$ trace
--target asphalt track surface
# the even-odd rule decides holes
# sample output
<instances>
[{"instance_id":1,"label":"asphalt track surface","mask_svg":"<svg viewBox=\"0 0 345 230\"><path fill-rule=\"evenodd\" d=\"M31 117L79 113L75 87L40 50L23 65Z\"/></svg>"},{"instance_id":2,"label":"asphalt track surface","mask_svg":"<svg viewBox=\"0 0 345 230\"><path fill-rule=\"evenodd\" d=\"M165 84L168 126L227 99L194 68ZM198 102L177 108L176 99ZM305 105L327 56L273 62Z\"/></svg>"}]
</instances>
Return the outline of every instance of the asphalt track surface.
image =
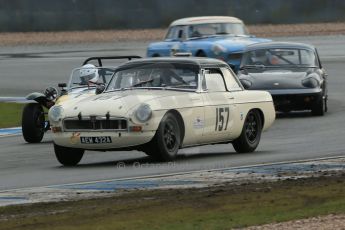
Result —
<instances>
[{"instance_id":1,"label":"asphalt track surface","mask_svg":"<svg viewBox=\"0 0 345 230\"><path fill-rule=\"evenodd\" d=\"M313 117L307 112L292 113L288 115L280 115L271 129L264 133L257 151L249 154L239 154L234 151L231 144L225 145L211 145L180 150L176 161L168 163L158 163L153 161L143 153L135 151L127 152L108 152L104 153L87 151L79 165L75 167L62 167L55 158L51 137L48 132L41 144L27 144L21 136L0 137L0 190L41 186L110 179L125 178L213 169L258 164L341 156L345 156L345 78L344 74L345 52L345 36L314 37L275 38L275 40L286 40L311 43L318 47L322 62L329 75L329 112L323 117ZM10 47L0 47L0 96L22 96L34 90L42 91L44 87L66 80L71 70L79 65L86 57L98 55L125 55L132 54L145 55L145 43L100 44L53 46Z\"/></svg>"}]
</instances>

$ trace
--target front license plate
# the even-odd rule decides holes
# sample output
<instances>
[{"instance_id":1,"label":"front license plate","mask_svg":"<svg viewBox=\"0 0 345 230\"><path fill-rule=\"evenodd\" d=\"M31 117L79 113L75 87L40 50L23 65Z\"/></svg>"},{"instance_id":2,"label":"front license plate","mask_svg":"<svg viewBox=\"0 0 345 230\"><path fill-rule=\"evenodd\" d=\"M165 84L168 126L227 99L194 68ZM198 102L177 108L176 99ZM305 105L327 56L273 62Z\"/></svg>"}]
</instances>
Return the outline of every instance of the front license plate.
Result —
<instances>
[{"instance_id":1,"label":"front license plate","mask_svg":"<svg viewBox=\"0 0 345 230\"><path fill-rule=\"evenodd\" d=\"M102 136L98 137L80 137L80 139L81 143L86 144L99 144L108 143L112 143L111 137L109 136Z\"/></svg>"}]
</instances>

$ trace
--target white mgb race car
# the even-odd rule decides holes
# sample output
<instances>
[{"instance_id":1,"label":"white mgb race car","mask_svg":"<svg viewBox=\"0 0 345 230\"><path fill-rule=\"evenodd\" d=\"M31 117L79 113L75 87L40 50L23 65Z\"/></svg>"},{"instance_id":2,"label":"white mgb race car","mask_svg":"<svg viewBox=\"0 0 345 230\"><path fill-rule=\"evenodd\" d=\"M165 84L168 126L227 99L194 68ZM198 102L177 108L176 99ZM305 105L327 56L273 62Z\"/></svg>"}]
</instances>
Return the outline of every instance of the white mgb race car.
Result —
<instances>
[{"instance_id":1,"label":"white mgb race car","mask_svg":"<svg viewBox=\"0 0 345 230\"><path fill-rule=\"evenodd\" d=\"M251 152L255 150L260 142L261 132L270 127L275 119L275 112L271 95L264 91L249 91L245 90L229 66L224 62L216 59L189 57L168 57L166 58L149 58L130 61L114 69L114 73L107 86L97 90L98 94L79 100L72 99L65 103L53 106L49 111L48 115L53 133L54 148L57 159L61 164L70 166L78 164L86 150L106 151L125 150L139 150L160 160L166 161L174 159L180 148L200 145L220 143L231 143L237 152ZM97 70L102 72L102 67Z\"/></svg>"}]
</instances>

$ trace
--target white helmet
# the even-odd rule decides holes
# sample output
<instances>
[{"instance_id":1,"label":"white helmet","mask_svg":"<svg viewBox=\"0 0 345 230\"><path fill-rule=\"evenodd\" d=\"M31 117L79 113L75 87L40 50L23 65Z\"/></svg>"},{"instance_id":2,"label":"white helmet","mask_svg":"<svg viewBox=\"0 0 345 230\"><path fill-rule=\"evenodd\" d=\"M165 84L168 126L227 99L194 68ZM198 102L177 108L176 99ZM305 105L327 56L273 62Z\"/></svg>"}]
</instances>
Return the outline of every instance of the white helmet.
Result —
<instances>
[{"instance_id":1,"label":"white helmet","mask_svg":"<svg viewBox=\"0 0 345 230\"><path fill-rule=\"evenodd\" d=\"M97 83L97 82L99 78L98 70L95 65L91 64L86 64L80 68L79 73L81 80L81 84L86 84L90 82L91 83Z\"/></svg>"}]
</instances>

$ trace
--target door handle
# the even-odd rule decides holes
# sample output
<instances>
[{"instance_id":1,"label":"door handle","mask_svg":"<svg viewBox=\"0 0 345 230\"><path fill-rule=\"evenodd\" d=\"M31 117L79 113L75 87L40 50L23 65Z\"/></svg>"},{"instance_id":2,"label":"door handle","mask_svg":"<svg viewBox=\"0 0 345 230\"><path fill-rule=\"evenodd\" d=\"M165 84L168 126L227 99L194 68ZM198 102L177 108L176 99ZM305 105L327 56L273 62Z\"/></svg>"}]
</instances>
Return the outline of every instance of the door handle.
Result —
<instances>
[{"instance_id":1,"label":"door handle","mask_svg":"<svg viewBox=\"0 0 345 230\"><path fill-rule=\"evenodd\" d=\"M229 96L228 99L232 99L230 100L234 99L234 96Z\"/></svg>"}]
</instances>

